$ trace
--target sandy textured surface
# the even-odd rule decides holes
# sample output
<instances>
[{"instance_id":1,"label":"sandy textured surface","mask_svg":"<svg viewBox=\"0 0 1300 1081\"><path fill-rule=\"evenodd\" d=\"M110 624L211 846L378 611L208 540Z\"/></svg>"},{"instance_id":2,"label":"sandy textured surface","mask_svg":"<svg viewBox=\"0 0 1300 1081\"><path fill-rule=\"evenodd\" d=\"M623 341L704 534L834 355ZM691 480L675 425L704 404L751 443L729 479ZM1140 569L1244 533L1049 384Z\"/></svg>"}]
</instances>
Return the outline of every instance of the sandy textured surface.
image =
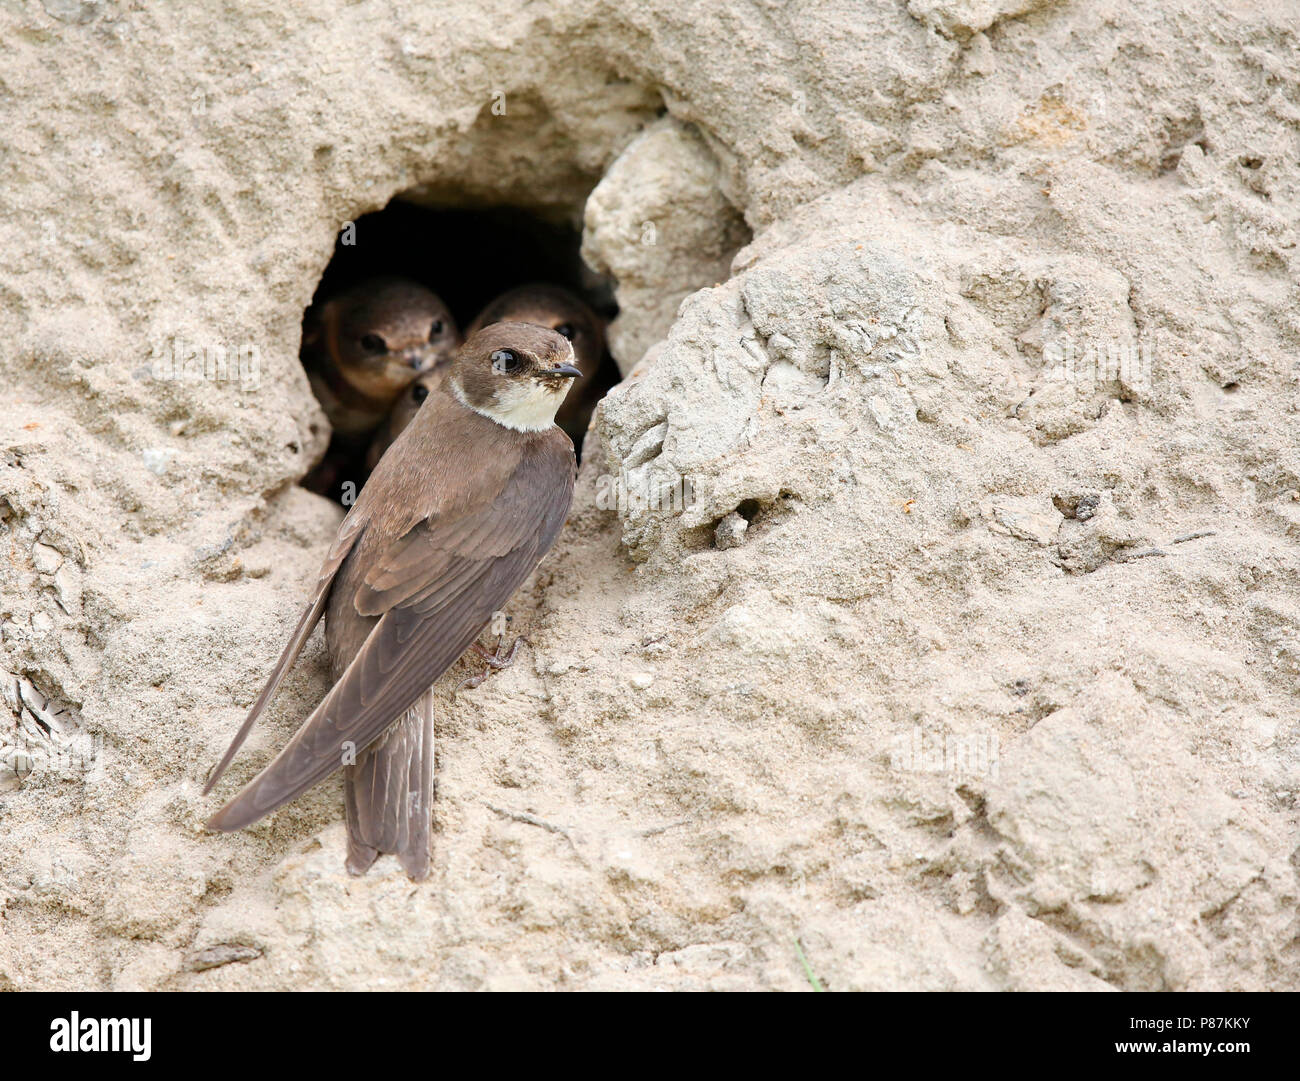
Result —
<instances>
[{"instance_id":1,"label":"sandy textured surface","mask_svg":"<svg viewBox=\"0 0 1300 1081\"><path fill-rule=\"evenodd\" d=\"M0 364L0 988L805 988L796 942L830 989L1298 989L1297 794L1300 790L1300 14L1288 3L929 0L826 2L567 0L529 4L254 3L191 11L113 0L0 5ZM521 205L580 225L587 261L617 278L622 312L610 338L626 379L599 409L567 531L511 610L532 641L515 667L467 694L441 693L434 875L416 887L387 859L364 879L345 875L338 778L241 835L206 835L201 785L279 653L340 514L294 485L323 451L327 430L297 359L299 322L343 225L416 185L428 201ZM220 791L253 775L325 688L319 637ZM650 498L686 481L686 508Z\"/></svg>"}]
</instances>

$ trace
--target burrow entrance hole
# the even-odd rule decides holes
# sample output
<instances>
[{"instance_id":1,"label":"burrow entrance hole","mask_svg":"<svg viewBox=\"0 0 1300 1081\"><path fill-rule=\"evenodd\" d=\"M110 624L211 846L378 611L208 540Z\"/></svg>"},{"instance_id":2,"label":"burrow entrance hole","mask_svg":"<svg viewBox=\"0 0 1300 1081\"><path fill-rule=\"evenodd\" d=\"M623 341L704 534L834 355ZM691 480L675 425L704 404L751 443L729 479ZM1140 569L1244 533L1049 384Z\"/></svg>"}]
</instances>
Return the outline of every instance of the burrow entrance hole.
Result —
<instances>
[{"instance_id":1,"label":"burrow entrance hole","mask_svg":"<svg viewBox=\"0 0 1300 1081\"><path fill-rule=\"evenodd\" d=\"M304 333L313 313L331 299L376 279L398 277L429 288L448 306L462 334L485 306L510 289L538 282L564 287L586 303L607 326L617 313L612 281L591 271L580 257L581 230L570 215L539 213L508 206L477 208L439 208L406 201L399 195L381 210L360 217L339 235L332 258L323 274L304 320ZM303 479L303 486L346 504L359 491L369 473L366 444L334 433L324 460ZM619 380L618 368L606 348L594 377L582 391L593 405ZM585 431L571 430L569 434L579 454Z\"/></svg>"}]
</instances>

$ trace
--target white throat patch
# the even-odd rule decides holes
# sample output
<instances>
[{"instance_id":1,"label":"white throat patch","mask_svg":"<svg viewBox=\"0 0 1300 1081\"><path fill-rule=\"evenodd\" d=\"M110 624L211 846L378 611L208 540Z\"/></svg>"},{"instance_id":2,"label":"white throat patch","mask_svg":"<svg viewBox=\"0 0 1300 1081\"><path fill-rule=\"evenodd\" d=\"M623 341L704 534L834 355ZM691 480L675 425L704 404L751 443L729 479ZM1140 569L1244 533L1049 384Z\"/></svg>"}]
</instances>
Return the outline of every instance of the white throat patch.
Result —
<instances>
[{"instance_id":1,"label":"white throat patch","mask_svg":"<svg viewBox=\"0 0 1300 1081\"><path fill-rule=\"evenodd\" d=\"M470 403L454 379L450 381L454 394L463 405L503 426L516 431L529 432L543 431L553 426L555 415L569 387L569 380L557 381L554 387L530 382L506 386L495 404L481 408Z\"/></svg>"}]
</instances>

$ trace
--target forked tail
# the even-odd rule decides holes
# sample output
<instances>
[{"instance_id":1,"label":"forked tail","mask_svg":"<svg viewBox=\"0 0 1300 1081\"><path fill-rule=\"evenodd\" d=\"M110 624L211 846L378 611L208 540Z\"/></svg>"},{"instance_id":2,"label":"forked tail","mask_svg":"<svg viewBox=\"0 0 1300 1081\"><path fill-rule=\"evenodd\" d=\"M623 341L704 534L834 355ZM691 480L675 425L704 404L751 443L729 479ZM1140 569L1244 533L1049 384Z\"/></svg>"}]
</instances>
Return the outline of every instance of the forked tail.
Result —
<instances>
[{"instance_id":1,"label":"forked tail","mask_svg":"<svg viewBox=\"0 0 1300 1081\"><path fill-rule=\"evenodd\" d=\"M431 821L435 748L433 721L433 693L428 689L382 737L358 755L356 763L345 768L346 821L349 834L347 868L352 874L363 875L381 853L394 853L409 876L416 881L426 878L430 868L429 842Z\"/></svg>"}]
</instances>

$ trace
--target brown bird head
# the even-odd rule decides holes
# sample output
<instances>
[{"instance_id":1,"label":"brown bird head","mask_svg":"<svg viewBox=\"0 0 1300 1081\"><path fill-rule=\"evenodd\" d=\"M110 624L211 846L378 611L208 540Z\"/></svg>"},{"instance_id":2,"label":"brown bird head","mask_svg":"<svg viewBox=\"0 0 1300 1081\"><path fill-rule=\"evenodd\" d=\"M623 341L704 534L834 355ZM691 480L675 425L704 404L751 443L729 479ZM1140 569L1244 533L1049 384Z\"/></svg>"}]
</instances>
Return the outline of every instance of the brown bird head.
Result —
<instances>
[{"instance_id":1,"label":"brown bird head","mask_svg":"<svg viewBox=\"0 0 1300 1081\"><path fill-rule=\"evenodd\" d=\"M394 406L389 419L391 429L394 437L406 428L430 393L444 386L451 369L451 361L448 360L421 374L402 394Z\"/></svg>"},{"instance_id":2,"label":"brown bird head","mask_svg":"<svg viewBox=\"0 0 1300 1081\"><path fill-rule=\"evenodd\" d=\"M451 358L461 340L454 318L437 295L414 282L398 279L381 279L367 283L329 302L335 307L332 341L341 375L358 390L376 399L390 399L400 393L416 376Z\"/></svg>"},{"instance_id":3,"label":"brown bird head","mask_svg":"<svg viewBox=\"0 0 1300 1081\"><path fill-rule=\"evenodd\" d=\"M387 420L376 433L367 451L367 469L373 470L382 456L397 438L409 425L426 399L434 392L445 387L451 368L451 361L440 361L432 369L421 374L397 399Z\"/></svg>"},{"instance_id":4,"label":"brown bird head","mask_svg":"<svg viewBox=\"0 0 1300 1081\"><path fill-rule=\"evenodd\" d=\"M582 374L574 362L574 350L568 339L545 327L517 322L494 323L472 333L460 350L450 372L449 388L466 406L508 428L519 431L542 431L552 426L557 411L573 380Z\"/></svg>"},{"instance_id":5,"label":"brown bird head","mask_svg":"<svg viewBox=\"0 0 1300 1081\"><path fill-rule=\"evenodd\" d=\"M593 375L600 363L605 347L603 322L593 310L574 294L562 287L543 283L534 283L510 290L496 298L476 316L467 334L493 323L510 321L536 324L554 330L572 343L577 363L587 378Z\"/></svg>"}]
</instances>

